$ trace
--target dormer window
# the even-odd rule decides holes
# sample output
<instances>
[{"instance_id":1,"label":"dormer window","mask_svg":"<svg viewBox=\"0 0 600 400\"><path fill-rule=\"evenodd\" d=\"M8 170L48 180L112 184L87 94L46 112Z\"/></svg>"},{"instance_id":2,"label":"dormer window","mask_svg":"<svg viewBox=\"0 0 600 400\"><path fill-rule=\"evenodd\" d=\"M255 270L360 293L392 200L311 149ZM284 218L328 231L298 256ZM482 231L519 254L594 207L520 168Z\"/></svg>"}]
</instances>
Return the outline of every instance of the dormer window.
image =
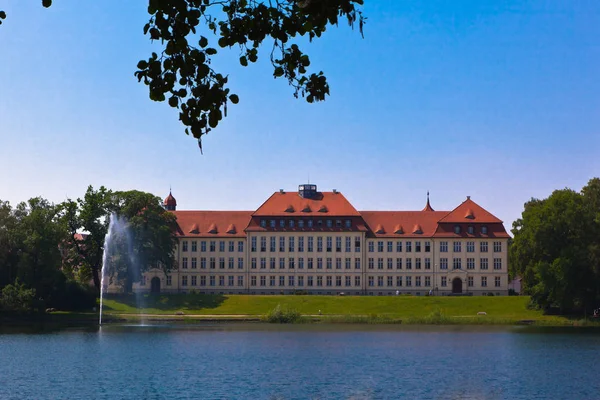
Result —
<instances>
[{"instance_id":1,"label":"dormer window","mask_svg":"<svg viewBox=\"0 0 600 400\"><path fill-rule=\"evenodd\" d=\"M472 226L468 226L468 234L474 234L474 227Z\"/></svg>"},{"instance_id":2,"label":"dormer window","mask_svg":"<svg viewBox=\"0 0 600 400\"><path fill-rule=\"evenodd\" d=\"M482 234L486 234L488 233L488 229L487 226L482 226L481 228L481 232Z\"/></svg>"},{"instance_id":3,"label":"dormer window","mask_svg":"<svg viewBox=\"0 0 600 400\"><path fill-rule=\"evenodd\" d=\"M350 229L352 225L351 220L345 220L345 227L348 229Z\"/></svg>"},{"instance_id":4,"label":"dormer window","mask_svg":"<svg viewBox=\"0 0 600 400\"><path fill-rule=\"evenodd\" d=\"M460 234L461 232L461 227L459 225L455 225L454 228L454 233L456 234Z\"/></svg>"},{"instance_id":5,"label":"dormer window","mask_svg":"<svg viewBox=\"0 0 600 400\"><path fill-rule=\"evenodd\" d=\"M320 228L321 226L322 228L323 222L322 220L318 220L317 222L317 226Z\"/></svg>"},{"instance_id":6,"label":"dormer window","mask_svg":"<svg viewBox=\"0 0 600 400\"><path fill-rule=\"evenodd\" d=\"M298 222L298 227L300 228L304 228L304 220L300 219Z\"/></svg>"},{"instance_id":7,"label":"dormer window","mask_svg":"<svg viewBox=\"0 0 600 400\"><path fill-rule=\"evenodd\" d=\"M342 223L341 220L336 220L336 228L340 228L342 227Z\"/></svg>"},{"instance_id":8,"label":"dormer window","mask_svg":"<svg viewBox=\"0 0 600 400\"><path fill-rule=\"evenodd\" d=\"M310 218L307 222L307 224L308 228L312 228L313 226L313 220L311 219Z\"/></svg>"},{"instance_id":9,"label":"dormer window","mask_svg":"<svg viewBox=\"0 0 600 400\"><path fill-rule=\"evenodd\" d=\"M289 226L290 228L294 228L295 226L295 221L293 220L289 220Z\"/></svg>"},{"instance_id":10,"label":"dormer window","mask_svg":"<svg viewBox=\"0 0 600 400\"><path fill-rule=\"evenodd\" d=\"M285 228L285 221L286 220L282 219L280 221L280 226L281 228Z\"/></svg>"},{"instance_id":11,"label":"dormer window","mask_svg":"<svg viewBox=\"0 0 600 400\"><path fill-rule=\"evenodd\" d=\"M260 225L262 228L266 228L266 220L262 219L261 221L260 219Z\"/></svg>"},{"instance_id":12,"label":"dormer window","mask_svg":"<svg viewBox=\"0 0 600 400\"><path fill-rule=\"evenodd\" d=\"M273 218L271 221L270 219L270 226L271 228L275 228L276 226L276 222Z\"/></svg>"},{"instance_id":13,"label":"dormer window","mask_svg":"<svg viewBox=\"0 0 600 400\"><path fill-rule=\"evenodd\" d=\"M327 220L326 221L327 227L330 228L333 226L332 222L333 221L329 219Z\"/></svg>"}]
</instances>

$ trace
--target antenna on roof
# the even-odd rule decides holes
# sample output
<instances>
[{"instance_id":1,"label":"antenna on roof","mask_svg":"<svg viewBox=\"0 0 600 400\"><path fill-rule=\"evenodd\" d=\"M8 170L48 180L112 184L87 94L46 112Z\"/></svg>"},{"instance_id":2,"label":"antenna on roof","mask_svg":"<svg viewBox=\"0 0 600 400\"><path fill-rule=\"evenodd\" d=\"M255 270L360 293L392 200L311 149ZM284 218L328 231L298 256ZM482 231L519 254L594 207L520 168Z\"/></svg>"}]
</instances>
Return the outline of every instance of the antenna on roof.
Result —
<instances>
[{"instance_id":1,"label":"antenna on roof","mask_svg":"<svg viewBox=\"0 0 600 400\"><path fill-rule=\"evenodd\" d=\"M307 183L310 184L310 173L308 173L308 179Z\"/></svg>"}]
</instances>

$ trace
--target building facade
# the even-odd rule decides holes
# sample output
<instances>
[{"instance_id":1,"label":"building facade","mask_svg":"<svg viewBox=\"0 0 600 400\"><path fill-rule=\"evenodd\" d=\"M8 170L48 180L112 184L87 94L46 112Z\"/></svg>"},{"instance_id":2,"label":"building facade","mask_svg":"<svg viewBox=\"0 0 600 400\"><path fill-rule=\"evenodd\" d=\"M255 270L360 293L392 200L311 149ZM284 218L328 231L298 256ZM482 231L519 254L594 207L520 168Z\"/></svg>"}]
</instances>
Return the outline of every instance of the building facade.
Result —
<instances>
[{"instance_id":1,"label":"building facade","mask_svg":"<svg viewBox=\"0 0 600 400\"><path fill-rule=\"evenodd\" d=\"M134 290L154 292L187 292L192 290L203 293L234 294L290 294L298 291L313 294L392 295L396 294L475 295L505 295L508 291L508 235L501 221L468 197L452 211L436 211L431 207L428 196L426 205L422 211L357 211L339 191L319 192L316 185L300 185L297 192L276 191L256 211L180 211L176 209L176 200L170 193L164 202L165 208L176 215L178 243L176 250L177 268L166 274L156 268L146 273Z\"/></svg>"}]
</instances>

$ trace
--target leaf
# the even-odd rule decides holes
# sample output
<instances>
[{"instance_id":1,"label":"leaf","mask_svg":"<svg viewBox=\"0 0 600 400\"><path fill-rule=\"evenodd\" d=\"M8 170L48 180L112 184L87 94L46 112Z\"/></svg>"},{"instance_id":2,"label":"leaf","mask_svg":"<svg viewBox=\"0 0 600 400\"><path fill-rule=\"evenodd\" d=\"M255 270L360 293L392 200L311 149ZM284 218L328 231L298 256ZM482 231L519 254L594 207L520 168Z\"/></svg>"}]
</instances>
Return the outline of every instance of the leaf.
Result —
<instances>
[{"instance_id":1,"label":"leaf","mask_svg":"<svg viewBox=\"0 0 600 400\"><path fill-rule=\"evenodd\" d=\"M5 19L6 17L6 13L4 11L0 11L0 19Z\"/></svg>"},{"instance_id":2,"label":"leaf","mask_svg":"<svg viewBox=\"0 0 600 400\"><path fill-rule=\"evenodd\" d=\"M206 54L210 55L214 55L217 54L217 50L213 48L208 48L205 50Z\"/></svg>"},{"instance_id":3,"label":"leaf","mask_svg":"<svg viewBox=\"0 0 600 400\"><path fill-rule=\"evenodd\" d=\"M47 8L51 6L52 4L52 0L42 0L42 3L43 7Z\"/></svg>"},{"instance_id":4,"label":"leaf","mask_svg":"<svg viewBox=\"0 0 600 400\"><path fill-rule=\"evenodd\" d=\"M143 70L147 68L148 67L148 63L144 60L142 60L138 62L137 67L138 69Z\"/></svg>"},{"instance_id":5,"label":"leaf","mask_svg":"<svg viewBox=\"0 0 600 400\"><path fill-rule=\"evenodd\" d=\"M281 67L276 67L274 71L274 75L275 77L279 77L283 76L284 72L283 68Z\"/></svg>"},{"instance_id":6,"label":"leaf","mask_svg":"<svg viewBox=\"0 0 600 400\"><path fill-rule=\"evenodd\" d=\"M239 100L239 97L235 94L233 94L229 96L230 101L234 104L238 104Z\"/></svg>"},{"instance_id":7,"label":"leaf","mask_svg":"<svg viewBox=\"0 0 600 400\"><path fill-rule=\"evenodd\" d=\"M241 56L239 60L241 65L245 67L248 66L248 61L246 57L245 56Z\"/></svg>"},{"instance_id":8,"label":"leaf","mask_svg":"<svg viewBox=\"0 0 600 400\"><path fill-rule=\"evenodd\" d=\"M203 48L205 48L208 44L208 39L206 37L202 36L201 37L199 41L199 45Z\"/></svg>"}]
</instances>

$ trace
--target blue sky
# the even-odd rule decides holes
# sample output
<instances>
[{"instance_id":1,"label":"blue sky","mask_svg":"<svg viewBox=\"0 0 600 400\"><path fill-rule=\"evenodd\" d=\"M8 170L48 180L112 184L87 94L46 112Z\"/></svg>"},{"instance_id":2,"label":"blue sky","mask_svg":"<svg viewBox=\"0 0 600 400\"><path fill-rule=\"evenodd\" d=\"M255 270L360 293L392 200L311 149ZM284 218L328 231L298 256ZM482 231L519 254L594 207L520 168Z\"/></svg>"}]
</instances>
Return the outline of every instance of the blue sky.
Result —
<instances>
[{"instance_id":1,"label":"blue sky","mask_svg":"<svg viewBox=\"0 0 600 400\"><path fill-rule=\"evenodd\" d=\"M363 11L368 18L364 39L344 25L329 29L321 39L302 47L311 57L312 69L325 71L331 86L331 95L325 103L309 104L295 98L284 80L273 80L266 46L260 62L243 69L237 62L237 50L223 52L214 65L229 76L230 88L241 97L239 105L229 107L229 117L203 140L204 156L193 139L185 135L174 110L165 103L150 102L147 89L134 78L135 65L154 49L141 30L148 18L145 1L98 1L59 0L48 10L38 1L9 0L1 3L9 17L0 28L0 165L3 171L0 198L16 203L39 194L55 202L82 196L88 185L104 185L115 190L138 189L165 196L171 185L180 209L255 209L278 188L292 190L309 179L323 190L340 189L358 210L422 209L428 189L434 209L450 210L469 196L511 226L530 197L546 197L553 189L567 187L579 189L591 178L600 175L600 2L593 0L497 1L367 0Z\"/></svg>"}]
</instances>

